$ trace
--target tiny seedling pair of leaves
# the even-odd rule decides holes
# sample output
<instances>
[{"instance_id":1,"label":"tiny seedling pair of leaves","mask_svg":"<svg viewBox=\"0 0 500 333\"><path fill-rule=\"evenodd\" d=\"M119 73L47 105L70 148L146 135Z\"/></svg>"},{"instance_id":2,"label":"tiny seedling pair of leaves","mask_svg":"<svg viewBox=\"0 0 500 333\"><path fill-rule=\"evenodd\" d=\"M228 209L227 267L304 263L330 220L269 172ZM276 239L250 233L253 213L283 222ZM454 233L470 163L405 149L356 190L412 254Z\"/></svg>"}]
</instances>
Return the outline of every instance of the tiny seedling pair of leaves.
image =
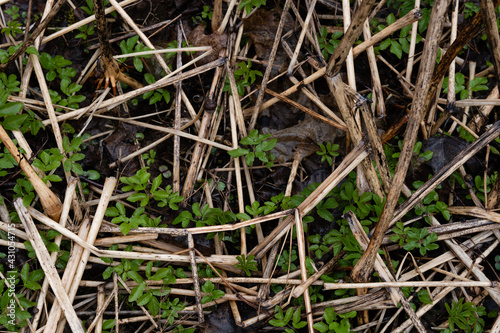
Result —
<instances>
[{"instance_id":1,"label":"tiny seedling pair of leaves","mask_svg":"<svg viewBox=\"0 0 500 333\"><path fill-rule=\"evenodd\" d=\"M322 26L318 35L318 43L322 54L325 60L328 60L329 55L333 54L339 43L343 33L339 31L333 32L330 38L328 38L328 31L326 27Z\"/></svg>"},{"instance_id":2,"label":"tiny seedling pair of leaves","mask_svg":"<svg viewBox=\"0 0 500 333\"><path fill-rule=\"evenodd\" d=\"M460 100L467 99L470 91L475 92L488 90L487 83L488 85L488 79L485 77L478 77L473 79L469 81L468 85L468 89L466 88L465 83L465 75L461 73L455 73L455 94L460 94ZM448 94L449 81L449 77L446 77L443 81L443 92Z\"/></svg>"},{"instance_id":3,"label":"tiny seedling pair of leaves","mask_svg":"<svg viewBox=\"0 0 500 333\"><path fill-rule=\"evenodd\" d=\"M275 309L275 318L270 320L269 324L275 327L284 327L288 325L292 318L292 326L296 329L300 329L306 326L307 322L301 320L301 306L294 311L292 307L288 309L284 315L283 310L278 304ZM284 332L291 333L296 332L288 327Z\"/></svg>"},{"instance_id":4,"label":"tiny seedling pair of leaves","mask_svg":"<svg viewBox=\"0 0 500 333\"><path fill-rule=\"evenodd\" d=\"M169 103L170 99L170 94L167 89L162 89L160 88L143 94L143 99L149 99L149 104L151 105L156 103L157 102L161 101L162 97L164 99L166 103ZM147 83L150 85L156 82L156 81L153 75L149 73L145 73L144 77Z\"/></svg>"},{"instance_id":5,"label":"tiny seedling pair of leaves","mask_svg":"<svg viewBox=\"0 0 500 333\"><path fill-rule=\"evenodd\" d=\"M326 308L323 316L325 321L315 323L313 326L315 329L322 333L328 332L329 333L347 333L351 332L350 328L351 326L349 320L350 318L354 318L357 312L353 311L343 314L336 314L333 308Z\"/></svg>"},{"instance_id":6,"label":"tiny seedling pair of leaves","mask_svg":"<svg viewBox=\"0 0 500 333\"><path fill-rule=\"evenodd\" d=\"M253 259L255 259L255 255L250 255L247 257L243 254L235 258L238 260L239 264L235 264L235 267L240 269L244 271L248 275L246 276L251 276L251 271L258 271L257 262Z\"/></svg>"},{"instance_id":7,"label":"tiny seedling pair of leaves","mask_svg":"<svg viewBox=\"0 0 500 333\"><path fill-rule=\"evenodd\" d=\"M131 217L127 217L125 206L117 201L115 207L108 207L106 211L106 216L113 217L111 222L116 224L120 224L120 228L123 235L127 235L131 229L136 229L141 226L149 226L149 220L153 220L144 213L145 209L144 207L139 207L133 212Z\"/></svg>"},{"instance_id":8,"label":"tiny seedling pair of leaves","mask_svg":"<svg viewBox=\"0 0 500 333\"><path fill-rule=\"evenodd\" d=\"M137 35L126 40L122 40L119 46L123 54L129 54L151 50L150 48L145 46L140 42L138 44L139 36ZM139 58L150 58L151 54L146 55L133 56L133 62L134 66L137 71L142 72L143 68L143 61ZM123 60L123 58L120 59Z\"/></svg>"},{"instance_id":9,"label":"tiny seedling pair of leaves","mask_svg":"<svg viewBox=\"0 0 500 333\"><path fill-rule=\"evenodd\" d=\"M28 263L26 263L21 270L20 275L25 287L32 290L37 290L41 288L40 284L36 281L38 281L44 277L44 273L42 269L40 269L34 270L30 272L30 268Z\"/></svg>"},{"instance_id":10,"label":"tiny seedling pair of leaves","mask_svg":"<svg viewBox=\"0 0 500 333\"><path fill-rule=\"evenodd\" d=\"M202 287L202 292L206 293L208 295L203 296L201 303L204 304L220 298L224 296L225 292L221 290L217 289L215 289L215 285L210 281L207 281Z\"/></svg>"},{"instance_id":11,"label":"tiny seedling pair of leaves","mask_svg":"<svg viewBox=\"0 0 500 333\"><path fill-rule=\"evenodd\" d=\"M60 55L56 55L55 57L51 57L48 53L44 52L40 54L39 59L40 63L44 69L49 70L46 74L46 78L48 81L52 81L56 78L58 73L65 77L73 77L76 73L76 69L66 69L63 71L64 67L72 65L72 62L66 59Z\"/></svg>"},{"instance_id":12,"label":"tiny seedling pair of leaves","mask_svg":"<svg viewBox=\"0 0 500 333\"><path fill-rule=\"evenodd\" d=\"M268 168L272 166L274 158L272 154L267 152L272 150L277 142L277 138L268 140L271 134L263 135L265 134L259 134L257 129L256 131L255 129L250 132L248 136L241 139L239 143L242 145L246 145L254 148L252 150L244 148L239 148L232 150L228 152L231 157L236 158L241 156L245 156L246 160L248 166L252 166L256 157L263 163L267 164Z\"/></svg>"},{"instance_id":13,"label":"tiny seedling pair of leaves","mask_svg":"<svg viewBox=\"0 0 500 333\"><path fill-rule=\"evenodd\" d=\"M1 121L1 125L3 126L5 130L19 130L27 118L28 118L28 114L19 114L23 108L23 103L15 102L11 102L5 103L8 96L8 92L7 94L0 92L0 105L2 105L0 108L0 117L4 117Z\"/></svg>"}]
</instances>

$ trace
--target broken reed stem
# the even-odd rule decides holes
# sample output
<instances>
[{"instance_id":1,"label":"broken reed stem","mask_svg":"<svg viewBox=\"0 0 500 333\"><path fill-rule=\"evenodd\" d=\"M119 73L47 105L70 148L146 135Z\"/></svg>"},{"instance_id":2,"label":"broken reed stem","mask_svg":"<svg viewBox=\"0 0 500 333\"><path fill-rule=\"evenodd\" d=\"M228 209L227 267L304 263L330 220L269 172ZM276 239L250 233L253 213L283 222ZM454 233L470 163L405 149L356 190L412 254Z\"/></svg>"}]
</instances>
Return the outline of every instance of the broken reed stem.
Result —
<instances>
[{"instance_id":1,"label":"broken reed stem","mask_svg":"<svg viewBox=\"0 0 500 333\"><path fill-rule=\"evenodd\" d=\"M496 17L495 6L493 5L493 1L489 0L479 0L480 9L482 16L482 20L485 26L486 33L490 52L493 57L493 63L495 70L497 79L500 77L500 40L498 27L496 21Z\"/></svg>"},{"instance_id":2,"label":"broken reed stem","mask_svg":"<svg viewBox=\"0 0 500 333\"><path fill-rule=\"evenodd\" d=\"M355 13L351 24L336 48L330 59L325 73L332 78L338 74L346 59L352 46L360 35L362 31L363 25L371 10L376 1L374 0L365 0Z\"/></svg>"},{"instance_id":3,"label":"broken reed stem","mask_svg":"<svg viewBox=\"0 0 500 333\"><path fill-rule=\"evenodd\" d=\"M294 51L289 64L287 72L288 75L292 75L294 67L305 37L309 29L311 19L314 12L317 0L312 0L306 3L308 7L308 11L305 20L302 25L302 29ZM281 19L283 20L283 22L279 21L284 25L284 21L286 21L286 16L288 11L283 11ZM275 43L279 43L279 39L281 39L281 35L282 29L281 31L277 31L281 33L275 37Z\"/></svg>"},{"instance_id":4,"label":"broken reed stem","mask_svg":"<svg viewBox=\"0 0 500 333\"><path fill-rule=\"evenodd\" d=\"M456 61L454 60L450 63L448 76L449 78L448 83L447 106L447 110L453 111L455 108L456 95L455 90L456 92L455 79L455 69ZM450 36L450 43L453 43L455 41L457 34L457 25L458 17L459 3L455 2L452 6L453 6L452 13L452 24ZM432 128L431 133L432 135Z\"/></svg>"},{"instance_id":5,"label":"broken reed stem","mask_svg":"<svg viewBox=\"0 0 500 333\"><path fill-rule=\"evenodd\" d=\"M400 302L405 311L411 319L419 332L424 333L426 332L426 330L420 320L419 320L409 302L400 289L394 288L389 288L389 293L396 307ZM361 224L352 211L348 211L344 216L347 220L352 231L358 242L365 251L369 245L369 240ZM374 264L376 270L382 280L389 281L394 281L395 279L379 254L377 252Z\"/></svg>"},{"instance_id":6,"label":"broken reed stem","mask_svg":"<svg viewBox=\"0 0 500 333\"><path fill-rule=\"evenodd\" d=\"M58 221L59 220L62 208L62 204L60 200L41 179L24 156L23 157L1 124L0 125L0 139L9 151L26 175L39 197L44 210L51 218Z\"/></svg>"},{"instance_id":7,"label":"broken reed stem","mask_svg":"<svg viewBox=\"0 0 500 333\"><path fill-rule=\"evenodd\" d=\"M75 189L77 184L77 179L72 177L68 185L66 190L64 202L60 219L59 223L63 229L66 225L67 220L71 206L73 197L75 193ZM42 309L48 289L49 285L48 279L44 279L38 300L37 305L37 309ZM32 324L35 329L38 325L38 322L43 311L38 311L35 315L33 319ZM54 243L58 246L60 246L62 239L62 235L55 236ZM56 252L52 252L51 257L52 262L54 265L59 254ZM64 287L66 288L66 284L63 276L62 282Z\"/></svg>"},{"instance_id":8,"label":"broken reed stem","mask_svg":"<svg viewBox=\"0 0 500 333\"><path fill-rule=\"evenodd\" d=\"M363 117L370 143L375 159L375 160L383 186L385 193L389 192L391 185L391 176L386 157L380 136L379 136L373 115L365 102L360 106L362 117Z\"/></svg>"},{"instance_id":9,"label":"broken reed stem","mask_svg":"<svg viewBox=\"0 0 500 333\"><path fill-rule=\"evenodd\" d=\"M339 260L343 257L345 253L344 251L340 251L339 253L326 264L322 268L312 275L305 281L298 280L296 281L301 281L300 285L294 288L292 292L292 297L296 298L301 296L304 291L312 285L324 285L323 281L318 281L321 277L321 276L325 274L330 270L335 267ZM289 279L284 281L290 281ZM277 280L275 279L269 279L272 280ZM269 281L273 284L274 282ZM289 283L292 284L294 283Z\"/></svg>"},{"instance_id":10,"label":"broken reed stem","mask_svg":"<svg viewBox=\"0 0 500 333\"><path fill-rule=\"evenodd\" d=\"M73 244L73 250L68 261L67 265L62 278L62 282L66 292L68 293L71 302L72 298L73 299L71 294L69 292L80 260L84 250L84 248L77 244ZM48 316L47 321L45 325L46 332L55 332L58 324L59 318L61 314L61 308L59 302L54 302ZM78 236L82 239L87 239L88 233L90 229L90 220L86 219L82 224L79 231Z\"/></svg>"},{"instance_id":11,"label":"broken reed stem","mask_svg":"<svg viewBox=\"0 0 500 333\"><path fill-rule=\"evenodd\" d=\"M139 156L160 144L161 143L166 140L173 136L175 134L168 134L163 137L144 147L124 157L117 160L109 165L110 168L114 168L121 163L125 162L137 156ZM174 131L182 131L196 123L201 115L200 111L196 116L187 123L178 129L176 127L174 123ZM179 192L177 191L174 188L174 192ZM175 169L175 162L174 164L174 171ZM121 117L116 119L122 119Z\"/></svg>"},{"instance_id":12,"label":"broken reed stem","mask_svg":"<svg viewBox=\"0 0 500 333\"><path fill-rule=\"evenodd\" d=\"M284 8L281 15L280 22L278 26L273 45L269 56L268 65L264 74L257 98L257 100L255 103L251 117L248 127L248 131L254 129L263 99L265 94L264 93L266 87L273 67L274 59L275 59L279 44L281 40L282 33L284 28L291 0L286 0ZM304 29L308 29L305 26Z\"/></svg>"},{"instance_id":13,"label":"broken reed stem","mask_svg":"<svg viewBox=\"0 0 500 333\"><path fill-rule=\"evenodd\" d=\"M61 36L67 33L77 29L87 24L91 23L96 20L95 19L95 15L92 15L88 17L75 23L56 32L48 36L43 38L42 43L43 44L44 44ZM125 6L135 2L139 0L126 0L121 2L120 3L121 6ZM116 10L113 6L111 6L105 10L105 14L108 14Z\"/></svg>"},{"instance_id":14,"label":"broken reed stem","mask_svg":"<svg viewBox=\"0 0 500 333\"><path fill-rule=\"evenodd\" d=\"M500 304L500 293L499 289L491 282L483 272L477 265L477 262L472 260L463 249L452 240L443 240L455 255L475 276L479 281L485 282L492 283L490 286L485 287L485 289L493 300L498 304ZM440 225L440 223L431 215L432 223L434 225ZM495 233L497 237L500 235L500 231L494 229L493 233Z\"/></svg>"},{"instance_id":15,"label":"broken reed stem","mask_svg":"<svg viewBox=\"0 0 500 333\"><path fill-rule=\"evenodd\" d=\"M362 139L362 133L356 120L352 109L348 104L347 97L347 93L340 75L333 77L327 77L328 86L337 103L337 105L348 128L351 137L355 145L359 143ZM361 169L367 179L372 192L380 197L384 197L384 193L380 185L376 171L371 161L363 160L362 163L363 169Z\"/></svg>"},{"instance_id":16,"label":"broken reed stem","mask_svg":"<svg viewBox=\"0 0 500 333\"><path fill-rule=\"evenodd\" d=\"M173 192L175 193L180 191L180 136L174 136L174 148L173 161L172 184ZM175 130L181 130L181 124L182 90L182 81L179 81L176 85L175 104L174 127ZM177 45L182 45L182 37L180 21L177 27ZM179 52L177 55L177 68L182 67L182 57Z\"/></svg>"},{"instance_id":17,"label":"broken reed stem","mask_svg":"<svg viewBox=\"0 0 500 333\"><path fill-rule=\"evenodd\" d=\"M303 224L300 211L296 208L294 216L296 229L297 240L297 244L299 256L300 268L302 281L306 282L308 278L307 274L305 249L306 247L304 233ZM309 332L314 332L313 323L314 325L312 312L311 301L308 287L303 292Z\"/></svg>"},{"instance_id":18,"label":"broken reed stem","mask_svg":"<svg viewBox=\"0 0 500 333\"><path fill-rule=\"evenodd\" d=\"M195 294L196 303L198 315L198 320L201 325L204 321L203 309L202 307L200 289L200 284L198 279L198 275L197 266L195 258L195 245L192 234L188 233L188 246L190 250L189 253L193 277L193 282Z\"/></svg>"},{"instance_id":19,"label":"broken reed stem","mask_svg":"<svg viewBox=\"0 0 500 333\"><path fill-rule=\"evenodd\" d=\"M241 161L240 157L235 157L237 158L233 158L235 169L236 186L238 198L238 205L239 213L243 213L244 211L243 193L240 162ZM238 149L238 138L236 122L236 116L235 103L233 99L229 98L230 123L231 125L231 133L233 145L233 149ZM246 232L242 232L240 237L241 241L241 254L247 254L246 239ZM247 163L244 160L243 163Z\"/></svg>"},{"instance_id":20,"label":"broken reed stem","mask_svg":"<svg viewBox=\"0 0 500 333\"><path fill-rule=\"evenodd\" d=\"M346 58L345 63L347 75L347 80L349 87L356 91L356 81L354 67L354 61L352 47L352 43ZM343 17L343 21L344 33L347 31L351 23L350 4L350 0L342 0L342 5L343 11L342 13ZM362 25L364 26L365 19Z\"/></svg>"},{"instance_id":21,"label":"broken reed stem","mask_svg":"<svg viewBox=\"0 0 500 333\"><path fill-rule=\"evenodd\" d=\"M494 281L471 281L414 281L402 282L398 281L384 282L353 283L324 283L324 290L352 289L369 288L395 288L412 287L416 288L423 287L455 287L453 288L462 287L485 287L498 288L498 282Z\"/></svg>"},{"instance_id":22,"label":"broken reed stem","mask_svg":"<svg viewBox=\"0 0 500 333\"><path fill-rule=\"evenodd\" d=\"M304 214L308 213L336 186L365 158L368 156L367 147L367 143L362 141L347 155L329 177L322 182L304 201L298 208ZM258 258L266 252L287 233L289 224L293 221L289 216L273 230L265 239L252 249L249 255L254 255ZM401 120L390 128L382 137L383 144L395 136L408 119L406 114Z\"/></svg>"},{"instance_id":23,"label":"broken reed stem","mask_svg":"<svg viewBox=\"0 0 500 333\"><path fill-rule=\"evenodd\" d=\"M44 224L55 230L84 247L84 248L98 257L133 259L167 261L190 263L189 256L170 254L140 253L136 252L101 250L96 247L87 241L82 240L69 230L62 228L56 223L50 219L46 218L44 215L32 208L29 208L30 214ZM239 263L234 256L219 256L213 255L206 258L211 263L227 265L233 265ZM205 263L202 259L198 258L195 260L199 263Z\"/></svg>"},{"instance_id":24,"label":"broken reed stem","mask_svg":"<svg viewBox=\"0 0 500 333\"><path fill-rule=\"evenodd\" d=\"M192 193L196 176L204 147L198 139L195 144L189 168L185 178L182 195L186 200ZM199 139L206 139L210 130L210 122L214 111L205 109L198 134Z\"/></svg>"},{"instance_id":25,"label":"broken reed stem","mask_svg":"<svg viewBox=\"0 0 500 333\"><path fill-rule=\"evenodd\" d=\"M406 69L406 78L410 83L411 81L411 75L413 70L413 66L415 53L415 49L416 41L418 30L418 22L417 20L412 23L412 26L411 37L408 55L408 61ZM420 0L415 0L415 9L418 10L420 9ZM420 16L422 16L421 14L420 12Z\"/></svg>"},{"instance_id":26,"label":"broken reed stem","mask_svg":"<svg viewBox=\"0 0 500 333\"><path fill-rule=\"evenodd\" d=\"M339 117L327 106L315 95L305 86L300 88L300 90L327 115L331 117L338 125L336 127L340 126L342 130L346 131L347 127L343 120ZM290 76L289 78L292 83L296 85L300 82L294 77ZM287 97L280 93L279 96L274 96L277 98L284 101L288 100Z\"/></svg>"},{"instance_id":27,"label":"broken reed stem","mask_svg":"<svg viewBox=\"0 0 500 333\"><path fill-rule=\"evenodd\" d=\"M424 117L425 111L422 101L425 101L430 87L430 80L432 75L442 29L443 20L442 19L448 7L449 0L441 0L436 2L433 7L425 44L423 57L416 86L415 94L410 113L405 136L401 153L391 185L391 190L387 196L387 200L367 250L353 268L351 275L356 282L367 282L371 273L376 254L381 244L384 235L388 228L401 191L412 155L420 123Z\"/></svg>"},{"instance_id":28,"label":"broken reed stem","mask_svg":"<svg viewBox=\"0 0 500 333\"><path fill-rule=\"evenodd\" d=\"M79 284L84 274L90 253L87 245L93 244L97 236L111 195L118 181L113 177L106 179L104 184L100 202L94 215L86 240L83 240L69 231L65 228L60 228L60 226L37 211L30 207L30 214L39 221L45 224L49 223L52 227L56 227L61 234L67 237L66 234L70 234L70 238L83 248L83 252L79 261L78 260L79 265L76 267L74 276L72 280L70 280L71 284L68 294L71 301L73 300L77 292ZM51 316L54 325L56 325L59 321L60 312L55 311L49 315L49 323ZM64 324L60 322L58 330L61 330ZM55 330L47 331L48 332L55 332Z\"/></svg>"},{"instance_id":29,"label":"broken reed stem","mask_svg":"<svg viewBox=\"0 0 500 333\"><path fill-rule=\"evenodd\" d=\"M313 111L294 101L271 90L267 88L266 87L265 92L279 99L308 114L334 127L346 131L347 127L336 122L324 116Z\"/></svg>"},{"instance_id":30,"label":"broken reed stem","mask_svg":"<svg viewBox=\"0 0 500 333\"><path fill-rule=\"evenodd\" d=\"M330 176L324 181L300 204L298 208L303 217L312 210L324 197L348 175L362 160L369 155L366 151L367 143L362 141L348 154ZM249 252L249 255L254 255L259 258L288 231L287 227L292 221L293 217L289 217L280 224L261 242Z\"/></svg>"},{"instance_id":31,"label":"broken reed stem","mask_svg":"<svg viewBox=\"0 0 500 333\"><path fill-rule=\"evenodd\" d=\"M228 146L194 135L181 131L176 130L171 128L162 126L152 125L148 123L133 120L129 120L126 118L120 118L108 116L100 115L96 115L96 117L121 121L126 123L155 130L162 132L178 135L185 138L189 139L217 148L227 151L235 149Z\"/></svg>"},{"instance_id":32,"label":"broken reed stem","mask_svg":"<svg viewBox=\"0 0 500 333\"><path fill-rule=\"evenodd\" d=\"M478 11L471 22L462 23L458 30L460 31L455 41L451 44L435 69L433 74L428 93L425 100L422 100L425 105L424 110L429 110L429 107L436 96L437 87L448 70L451 63L471 38L478 32L482 25L482 11ZM494 8L500 4L500 0L495 0ZM457 101L457 106L459 106Z\"/></svg>"},{"instance_id":33,"label":"broken reed stem","mask_svg":"<svg viewBox=\"0 0 500 333\"><path fill-rule=\"evenodd\" d=\"M379 74L376 56L373 46L370 46L366 51L370 69L373 87L373 99L375 103L378 117L385 117L386 112L385 109L385 103L383 95L382 86ZM365 40L368 40L371 36L370 26L368 19L364 22L363 33Z\"/></svg>"},{"instance_id":34,"label":"broken reed stem","mask_svg":"<svg viewBox=\"0 0 500 333\"><path fill-rule=\"evenodd\" d=\"M42 268L54 294L59 302L67 320L73 332L78 333L84 333L84 330L80 321L66 293L56 269L51 260L49 252L45 246L41 237L31 217L22 202L22 198L18 198L14 201L14 205L24 227L28 235L33 248L36 254L38 261Z\"/></svg>"}]
</instances>

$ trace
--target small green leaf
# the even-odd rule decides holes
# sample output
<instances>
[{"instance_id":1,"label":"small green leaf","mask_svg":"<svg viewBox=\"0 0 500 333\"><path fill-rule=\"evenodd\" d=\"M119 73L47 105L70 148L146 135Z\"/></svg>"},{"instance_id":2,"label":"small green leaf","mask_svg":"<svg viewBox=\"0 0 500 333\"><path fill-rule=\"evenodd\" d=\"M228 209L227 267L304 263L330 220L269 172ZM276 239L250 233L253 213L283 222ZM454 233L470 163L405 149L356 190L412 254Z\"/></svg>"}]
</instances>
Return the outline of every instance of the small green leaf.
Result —
<instances>
[{"instance_id":1,"label":"small green leaf","mask_svg":"<svg viewBox=\"0 0 500 333\"><path fill-rule=\"evenodd\" d=\"M142 296L144 291L146 287L146 282L143 281L137 286L132 289L128 299L130 303L131 302L135 301L141 296Z\"/></svg>"}]
</instances>

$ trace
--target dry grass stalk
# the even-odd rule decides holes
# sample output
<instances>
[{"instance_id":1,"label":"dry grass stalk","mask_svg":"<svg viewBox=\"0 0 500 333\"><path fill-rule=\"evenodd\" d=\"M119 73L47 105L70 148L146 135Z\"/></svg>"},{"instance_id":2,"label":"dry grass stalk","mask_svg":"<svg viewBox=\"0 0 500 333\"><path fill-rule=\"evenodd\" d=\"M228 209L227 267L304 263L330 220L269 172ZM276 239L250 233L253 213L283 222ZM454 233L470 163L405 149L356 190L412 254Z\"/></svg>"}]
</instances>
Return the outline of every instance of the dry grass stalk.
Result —
<instances>
[{"instance_id":1,"label":"dry grass stalk","mask_svg":"<svg viewBox=\"0 0 500 333\"><path fill-rule=\"evenodd\" d=\"M274 61L276 55L283 30L291 1L292 0L287 0L284 7L277 30L275 38L271 51L269 61L268 59L269 64L266 68L261 85L254 108L252 113L250 122L248 128L251 131L255 126L261 107L264 96L264 92L268 82L271 72ZM306 25L303 30L307 30ZM314 8L314 4L310 6ZM312 1L315 2L315 0Z\"/></svg>"},{"instance_id":2,"label":"dry grass stalk","mask_svg":"<svg viewBox=\"0 0 500 333\"><path fill-rule=\"evenodd\" d=\"M62 309L69 324L73 332L79 332L83 333L84 331L79 318L78 318L65 290L60 278L53 264L48 251L44 244L42 239L36 228L34 223L22 202L22 199L19 198L15 200L14 204L25 229L28 234L31 243L36 253L39 262L57 299L62 306Z\"/></svg>"},{"instance_id":3,"label":"dry grass stalk","mask_svg":"<svg viewBox=\"0 0 500 333\"><path fill-rule=\"evenodd\" d=\"M277 93L271 90L266 88L265 92L283 101L312 116L323 121L323 122L327 123L332 126L340 129L345 131L348 128L344 125L340 124L321 115L288 98Z\"/></svg>"},{"instance_id":4,"label":"dry grass stalk","mask_svg":"<svg viewBox=\"0 0 500 333\"><path fill-rule=\"evenodd\" d=\"M122 121L126 123L142 127L148 128L167 133L178 135L185 138L189 139L211 146L228 151L234 149L230 147L207 139L194 135L181 131L166 127L154 125L148 124L150 123L141 122L133 120L129 120L125 118L120 118L108 116L99 115L98 117L108 119L112 119Z\"/></svg>"},{"instance_id":5,"label":"dry grass stalk","mask_svg":"<svg viewBox=\"0 0 500 333\"><path fill-rule=\"evenodd\" d=\"M376 106L377 112L377 116L380 118L385 117L386 113L385 103L382 89L382 85L379 74L375 52L373 46L372 46L367 49L367 56L370 68L373 86L373 99ZM363 34L366 41L371 37L371 33L368 18L364 23L363 30Z\"/></svg>"},{"instance_id":6,"label":"dry grass stalk","mask_svg":"<svg viewBox=\"0 0 500 333\"><path fill-rule=\"evenodd\" d=\"M418 30L418 21L412 22L412 26L411 37L408 55L408 61L406 69L406 79L411 82L411 76L412 74L415 55L415 48ZM419 9L420 7L420 0L416 0L415 3L415 9Z\"/></svg>"},{"instance_id":7,"label":"dry grass stalk","mask_svg":"<svg viewBox=\"0 0 500 333\"><path fill-rule=\"evenodd\" d=\"M28 47L32 46L35 41L44 31L47 27L50 22L59 11L62 7L65 4L66 0L60 0L53 6L47 4L46 10L48 7L49 11L44 17L38 26L24 42L21 47L14 52L5 63L0 64L0 72L5 71L10 63L14 61L28 49Z\"/></svg>"},{"instance_id":8,"label":"dry grass stalk","mask_svg":"<svg viewBox=\"0 0 500 333\"><path fill-rule=\"evenodd\" d=\"M355 118L354 111L348 104L346 91L340 75L336 75L334 78L328 77L327 80L330 90L336 101L339 109L347 126L351 138L355 145L362 141L363 137L360 127ZM367 180L371 190L380 197L385 196L380 185L376 171L371 161L363 160L362 163L363 169L358 169L358 177L363 173Z\"/></svg>"},{"instance_id":9,"label":"dry grass stalk","mask_svg":"<svg viewBox=\"0 0 500 333\"><path fill-rule=\"evenodd\" d=\"M389 227L391 218L395 209L411 158L417 135L419 126L424 116L425 112L424 105L418 102L412 104L402 150L391 185L391 191L388 193L386 203L375 230L369 246L363 256L356 264L352 271L351 275L355 281L368 281L369 277L373 268L373 263L375 259L375 255L378 250L383 239L383 236ZM444 0L435 3L431 16L423 57L417 82L414 100L419 101L424 101L430 87L430 80L432 76L432 71L442 30L442 18L447 9L449 1Z\"/></svg>"},{"instance_id":10,"label":"dry grass stalk","mask_svg":"<svg viewBox=\"0 0 500 333\"><path fill-rule=\"evenodd\" d=\"M294 215L296 231L297 238L297 242L300 264L301 277L304 284L308 279L306 266L305 241L303 225L300 210L296 209ZM314 332L313 324L313 318L311 305L311 301L308 287L303 292L304 299L307 316L307 320L309 332Z\"/></svg>"},{"instance_id":11,"label":"dry grass stalk","mask_svg":"<svg viewBox=\"0 0 500 333\"><path fill-rule=\"evenodd\" d=\"M498 78L499 77L500 69L500 43L499 30L496 22L495 7L492 1L480 0L479 2L481 10L482 18L483 23L484 23L490 51L493 57L493 64Z\"/></svg>"},{"instance_id":12,"label":"dry grass stalk","mask_svg":"<svg viewBox=\"0 0 500 333\"><path fill-rule=\"evenodd\" d=\"M89 230L84 242L80 237L73 234L78 240L87 244L92 244L97 237L103 217L113 191L116 185L116 178L107 178L104 185L101 200L95 214ZM69 280L69 290L68 294L71 301L73 301L78 289L79 283L86 269L86 265L90 255L90 251L83 243L75 242L82 247L83 251L78 261L77 262L78 264L74 270L74 274L73 279ZM64 322L59 322L60 311L55 307L49 316L48 322L50 322L54 325L58 325L57 332L61 331L64 327ZM47 220L47 222L54 223L36 211L37 210L32 209L30 214L36 218L41 222L44 222L41 220ZM56 331L53 326L50 331L46 332L52 332ZM64 227L59 230L69 232ZM54 225L59 228L58 224ZM60 233L64 235L63 232Z\"/></svg>"},{"instance_id":13,"label":"dry grass stalk","mask_svg":"<svg viewBox=\"0 0 500 333\"><path fill-rule=\"evenodd\" d=\"M134 242L139 242L145 240L155 240L158 238L158 234L150 233L148 234L139 234L123 236L108 237L104 238L97 239L94 243L95 246L109 246L113 244L129 243Z\"/></svg>"},{"instance_id":14,"label":"dry grass stalk","mask_svg":"<svg viewBox=\"0 0 500 333\"><path fill-rule=\"evenodd\" d=\"M16 161L24 172L36 191L40 198L41 203L45 212L54 220L59 220L62 208L62 204L60 200L47 186L33 169L30 163L22 156L4 128L0 124L0 139L7 148Z\"/></svg>"},{"instance_id":15,"label":"dry grass stalk","mask_svg":"<svg viewBox=\"0 0 500 333\"><path fill-rule=\"evenodd\" d=\"M367 18L375 2L374 0L365 0L360 6L354 15L352 22L329 60L326 72L330 77L336 76L339 72L345 61L352 46L360 35L365 21Z\"/></svg>"},{"instance_id":16,"label":"dry grass stalk","mask_svg":"<svg viewBox=\"0 0 500 333\"><path fill-rule=\"evenodd\" d=\"M68 185L66 190L64 202L60 219L59 224L65 228L68 217L72 202L73 197L75 193L75 189L77 184L77 179L72 177ZM41 309L43 306L49 285L48 279L45 279L42 285L41 291L38 300L37 308ZM33 319L32 326L37 327L42 312L41 312L36 313ZM54 243L59 247L62 241L62 235L55 236ZM51 257L52 263L55 264L58 256L58 252L52 252ZM63 276L62 283L66 289L66 282Z\"/></svg>"},{"instance_id":17,"label":"dry grass stalk","mask_svg":"<svg viewBox=\"0 0 500 333\"><path fill-rule=\"evenodd\" d=\"M477 263L470 258L462 248L450 240L445 240L447 245L455 254L462 262L465 266L469 268L478 280L491 283L491 282L482 271L477 267ZM488 293L493 299L497 304L500 304L500 291L492 286L485 288ZM439 222L435 218L431 218L434 225L439 225ZM496 230L492 231L498 236L500 235L500 231Z\"/></svg>"}]
</instances>

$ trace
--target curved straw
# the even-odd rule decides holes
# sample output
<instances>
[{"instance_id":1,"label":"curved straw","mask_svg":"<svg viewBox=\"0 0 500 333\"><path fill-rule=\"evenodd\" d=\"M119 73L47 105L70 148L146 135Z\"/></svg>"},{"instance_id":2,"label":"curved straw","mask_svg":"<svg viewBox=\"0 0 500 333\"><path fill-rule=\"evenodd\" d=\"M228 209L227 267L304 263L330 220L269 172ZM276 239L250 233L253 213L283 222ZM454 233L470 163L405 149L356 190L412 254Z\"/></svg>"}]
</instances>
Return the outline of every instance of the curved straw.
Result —
<instances>
[{"instance_id":1,"label":"curved straw","mask_svg":"<svg viewBox=\"0 0 500 333\"><path fill-rule=\"evenodd\" d=\"M62 204L60 200L49 188L42 180L34 170L26 158L22 157L18 149L1 124L0 125L0 139L20 166L33 186L39 197L44 210L52 220L58 221L62 210Z\"/></svg>"}]
</instances>

